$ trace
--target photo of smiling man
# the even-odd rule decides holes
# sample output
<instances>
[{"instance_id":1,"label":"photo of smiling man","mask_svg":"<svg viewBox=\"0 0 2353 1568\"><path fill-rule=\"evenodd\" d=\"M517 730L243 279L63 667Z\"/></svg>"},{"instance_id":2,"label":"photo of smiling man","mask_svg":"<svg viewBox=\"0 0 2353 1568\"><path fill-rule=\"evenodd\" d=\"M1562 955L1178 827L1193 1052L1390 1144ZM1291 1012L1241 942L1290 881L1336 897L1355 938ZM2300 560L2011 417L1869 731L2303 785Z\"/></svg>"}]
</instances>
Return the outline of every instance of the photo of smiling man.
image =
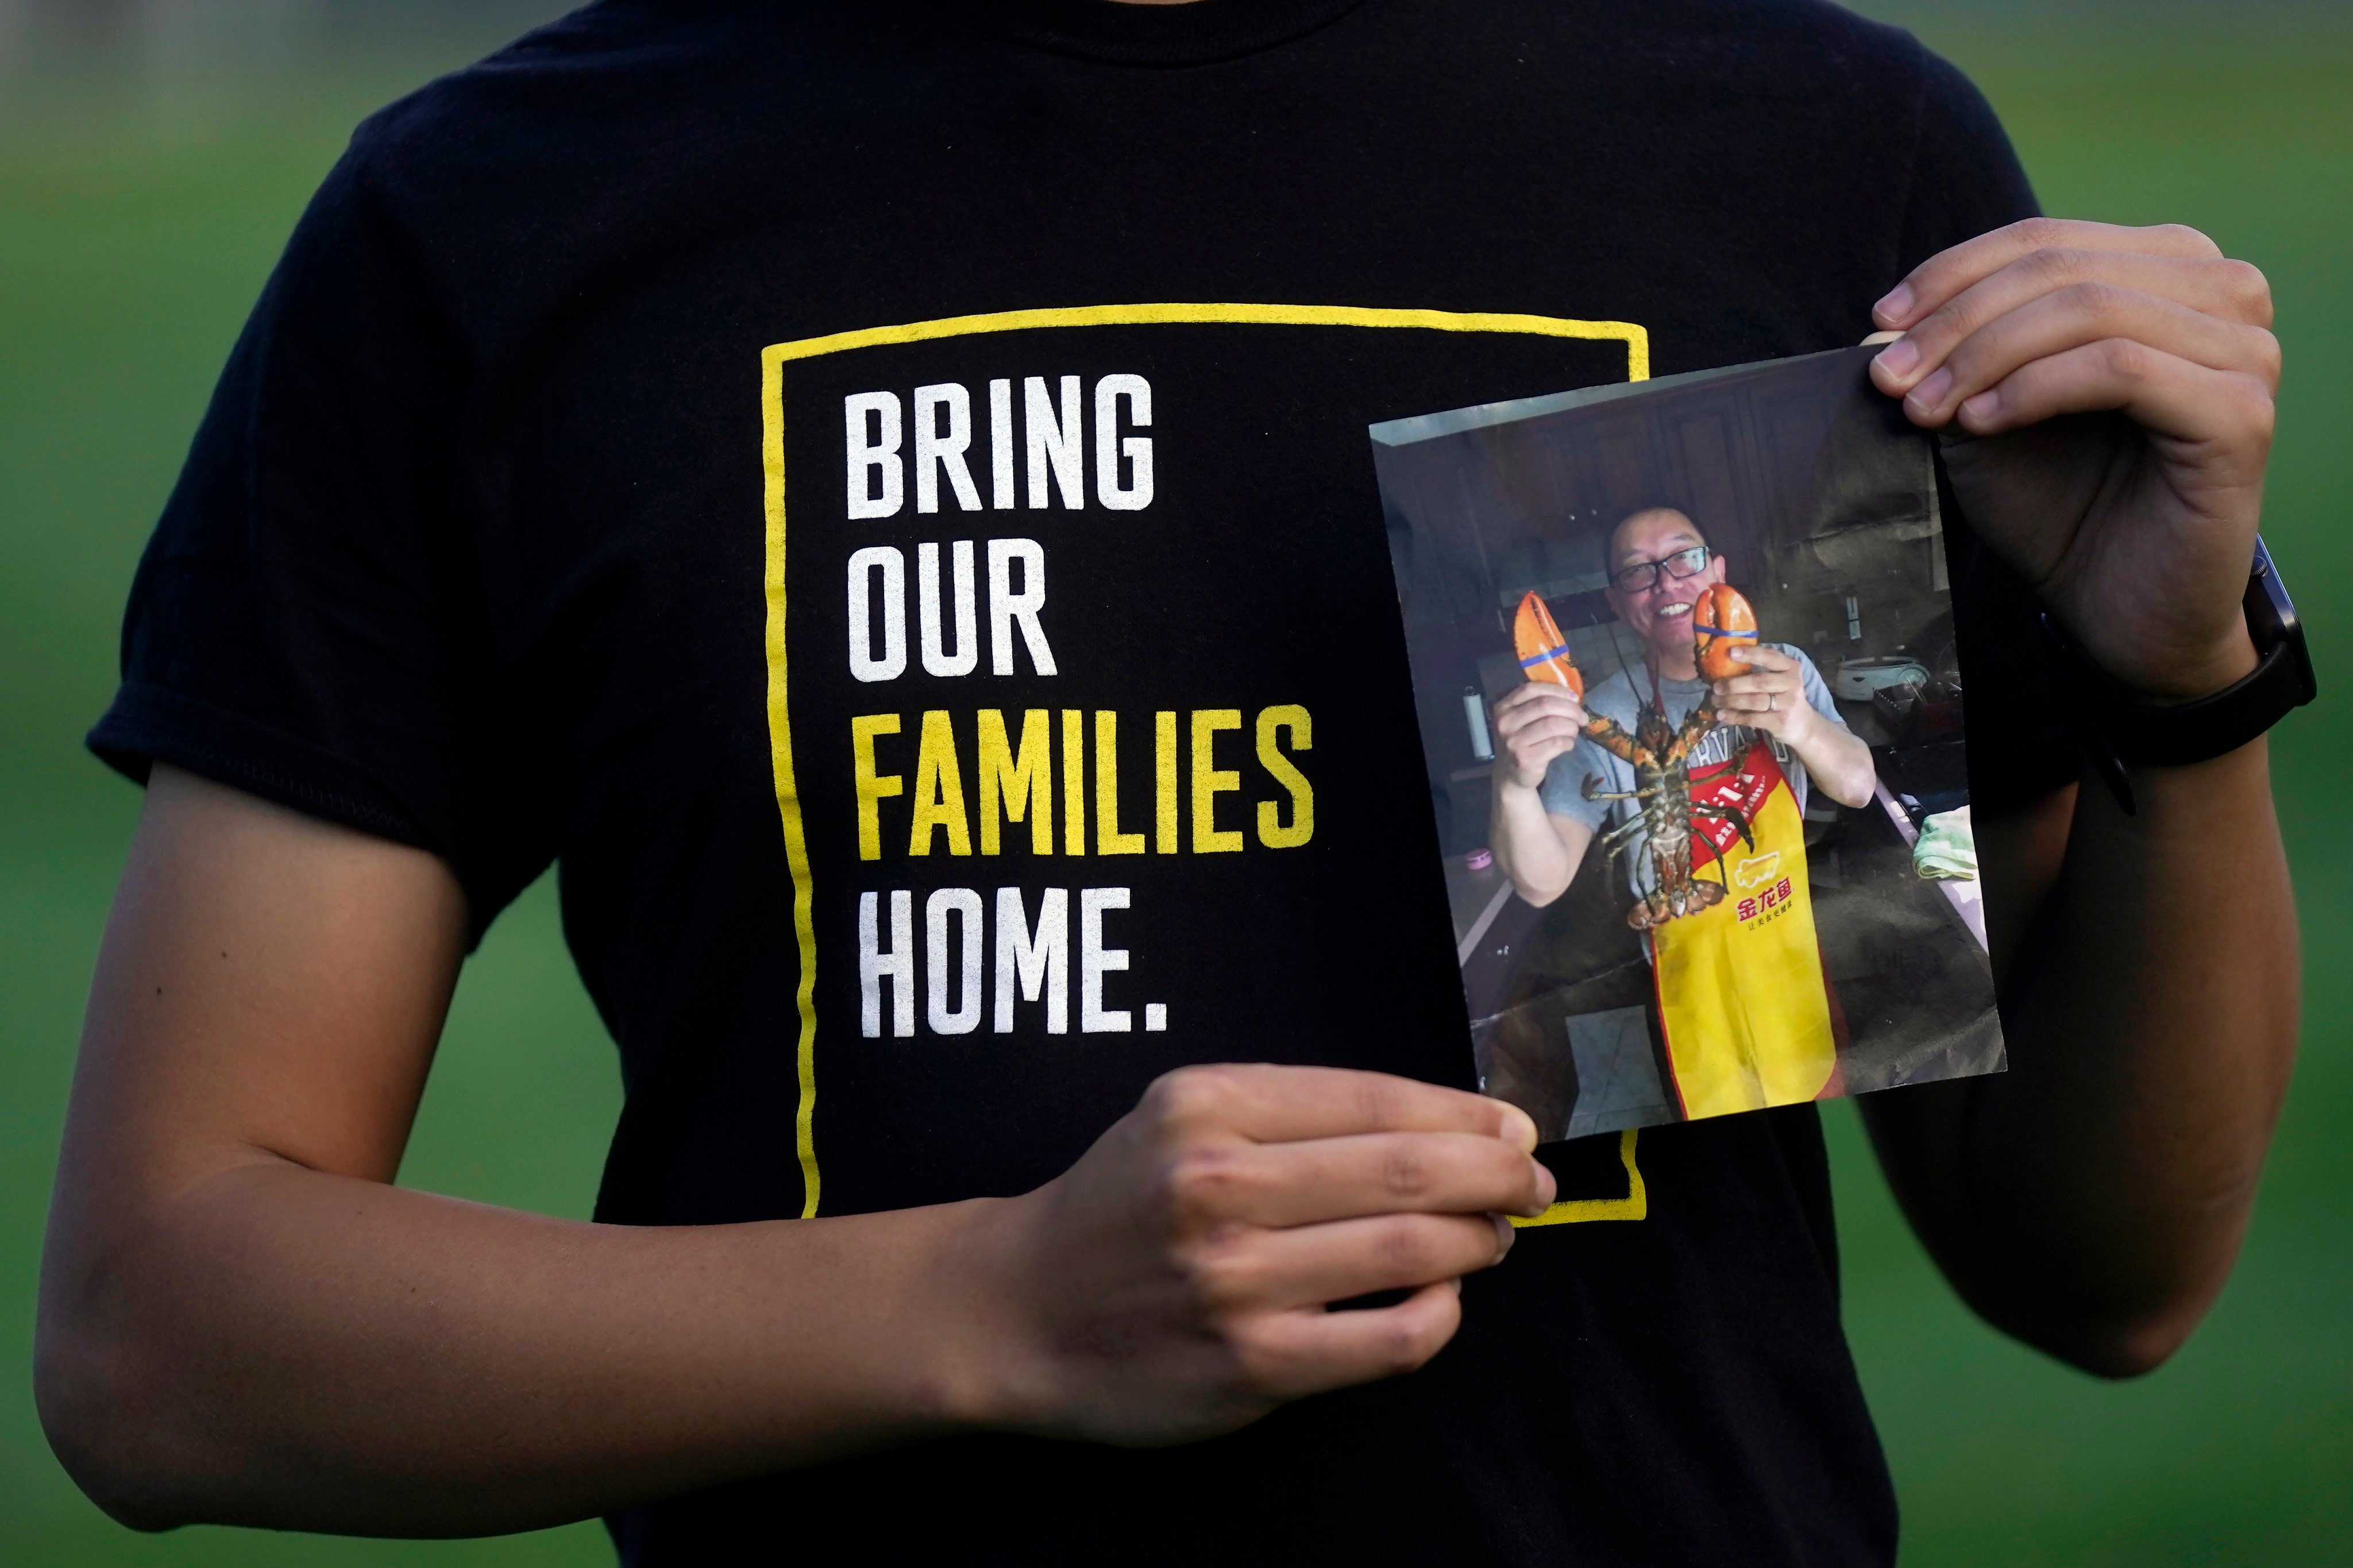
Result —
<instances>
[{"instance_id":1,"label":"photo of smiling man","mask_svg":"<svg viewBox=\"0 0 2353 1568\"><path fill-rule=\"evenodd\" d=\"M1873 402L1862 348L1398 419L1372 428L1477 1086L1525 1110L1547 1139L1570 1142L1605 1133L2003 1070L2008 1058L1993 990L1969 815L1969 747L1949 552L1969 521L1942 497L1934 446Z\"/></svg>"},{"instance_id":2,"label":"photo of smiling man","mask_svg":"<svg viewBox=\"0 0 2353 1568\"><path fill-rule=\"evenodd\" d=\"M1726 581L1726 560L1711 550L1696 523L1678 510L1661 507L1637 511L1619 523L1609 539L1608 602L1643 648L1648 690L1639 690L1630 666L1599 682L1581 699L1565 686L1534 680L1493 704L1493 723L1498 753L1492 825L1493 852L1522 898L1541 908L1566 892L1596 832L1640 819L1635 768L1584 732L1588 718L1601 716L1635 735L1645 698L1676 728L1710 697L1720 725L1695 739L1685 763L1695 773L1727 762L1758 735L1767 739L1801 815L1811 786L1851 807L1871 801L1876 779L1869 748L1849 730L1814 664L1796 646L1764 642L1734 653L1749 672L1711 683L1697 669L1694 607L1707 589ZM1604 781L1593 794L1620 799L1591 799L1583 786L1589 777ZM1634 877L1642 876L1640 859L1629 853Z\"/></svg>"},{"instance_id":3,"label":"photo of smiling man","mask_svg":"<svg viewBox=\"0 0 2353 1568\"><path fill-rule=\"evenodd\" d=\"M1669 507L1648 507L1621 520L1608 538L1606 601L1640 646L1642 656L1580 696L1575 686L1535 679L1493 705L1497 749L1491 838L1498 864L1524 900L1543 908L1566 892L1599 834L1609 862L1622 859L1636 901L1629 921L1647 936L1672 1082L1683 1116L1701 1117L1808 1100L1837 1089L1839 1032L1812 920L1803 829L1810 786L1852 808L1871 801L1876 782L1870 749L1849 730L1813 663L1796 646L1736 640L1704 671L1700 643L1721 629L1702 619L1727 570L1689 515Z\"/></svg>"}]
</instances>

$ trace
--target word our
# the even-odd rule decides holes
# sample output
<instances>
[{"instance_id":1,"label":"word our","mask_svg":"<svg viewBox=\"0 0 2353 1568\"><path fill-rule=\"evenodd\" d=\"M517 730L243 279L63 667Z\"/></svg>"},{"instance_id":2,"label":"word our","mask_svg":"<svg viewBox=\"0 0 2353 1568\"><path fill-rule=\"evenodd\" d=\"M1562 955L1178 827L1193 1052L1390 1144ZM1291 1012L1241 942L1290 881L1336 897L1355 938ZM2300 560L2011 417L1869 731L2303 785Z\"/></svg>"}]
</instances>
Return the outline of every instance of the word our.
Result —
<instances>
[{"instance_id":1,"label":"word our","mask_svg":"<svg viewBox=\"0 0 2353 1568\"><path fill-rule=\"evenodd\" d=\"M907 668L906 607L908 598L904 553L896 546L874 545L853 552L848 562L849 665L854 679L870 683L896 679ZM940 543L927 542L917 546L917 602L921 662L927 675L951 678L973 674L980 662L974 541L952 542L947 600L943 602ZM1036 674L1051 677L1059 671L1039 615L1045 602L1043 547L1028 539L993 539L987 542L991 672L1002 676L1016 674L1014 630L1018 628Z\"/></svg>"}]
</instances>

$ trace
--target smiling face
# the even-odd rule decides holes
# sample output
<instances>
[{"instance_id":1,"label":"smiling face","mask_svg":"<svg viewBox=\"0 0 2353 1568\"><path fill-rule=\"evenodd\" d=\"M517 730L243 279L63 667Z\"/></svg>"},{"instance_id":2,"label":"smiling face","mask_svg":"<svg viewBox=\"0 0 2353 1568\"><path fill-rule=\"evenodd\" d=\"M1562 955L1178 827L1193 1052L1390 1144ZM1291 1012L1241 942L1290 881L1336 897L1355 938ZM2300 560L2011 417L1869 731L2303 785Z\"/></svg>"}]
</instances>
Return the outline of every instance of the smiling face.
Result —
<instances>
[{"instance_id":1,"label":"smiling face","mask_svg":"<svg viewBox=\"0 0 2353 1568\"><path fill-rule=\"evenodd\" d=\"M1725 561L1713 555L1698 574L1681 579L1662 569L1655 583L1646 589L1629 591L1616 585L1616 575L1633 566L1658 562L1707 542L1692 520L1678 510L1662 508L1634 513L1612 532L1607 558L1613 581L1605 596L1624 623L1641 638L1661 676L1683 679L1696 679L1692 606L1704 589L1725 580Z\"/></svg>"}]
</instances>

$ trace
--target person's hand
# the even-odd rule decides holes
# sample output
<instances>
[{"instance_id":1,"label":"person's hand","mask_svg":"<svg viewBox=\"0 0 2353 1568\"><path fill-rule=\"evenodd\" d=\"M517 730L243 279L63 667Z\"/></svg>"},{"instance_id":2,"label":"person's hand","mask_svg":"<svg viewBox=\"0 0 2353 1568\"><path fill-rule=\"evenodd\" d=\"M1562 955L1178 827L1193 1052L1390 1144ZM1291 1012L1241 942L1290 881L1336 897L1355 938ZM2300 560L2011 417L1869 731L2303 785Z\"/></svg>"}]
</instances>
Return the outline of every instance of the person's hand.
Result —
<instances>
[{"instance_id":1,"label":"person's hand","mask_svg":"<svg viewBox=\"0 0 2353 1568\"><path fill-rule=\"evenodd\" d=\"M1796 659L1776 648L1761 645L1732 649L1733 657L1747 665L1749 672L1712 683L1715 710L1721 721L1747 727L1779 739L1792 747L1799 746L1820 716L1807 700L1800 667Z\"/></svg>"},{"instance_id":2,"label":"person's hand","mask_svg":"<svg viewBox=\"0 0 2353 1568\"><path fill-rule=\"evenodd\" d=\"M1536 1130L1525 1112L1496 1100L1389 1076L1346 1070L1257 1065L1187 1068L1165 1076L1061 1177L1002 1209L1012 1240L1001 1249L991 1353L1000 1361L982 1420L998 1427L1129 1445L1173 1444L1233 1430L1292 1398L1415 1370L1445 1345L1460 1322L1459 1278L1501 1261L1514 1235L1497 1214L1538 1215L1553 1200L1554 1178L1532 1155ZM1396 1303L1334 1312L1328 1304L1387 1290L1410 1292Z\"/></svg>"},{"instance_id":3,"label":"person's hand","mask_svg":"<svg viewBox=\"0 0 2353 1568\"><path fill-rule=\"evenodd\" d=\"M2255 660L2240 610L2257 530L2280 367L2270 291L2262 273L2185 226L2132 227L2034 218L1971 240L1924 262L1873 310L1878 326L1905 333L1873 362L1873 380L1926 428L1957 427L1978 440L1948 443L1945 459L1961 506L1984 540L2019 570L2094 660L2127 685L2163 698L2186 699L2213 692L2248 673Z\"/></svg>"},{"instance_id":4,"label":"person's hand","mask_svg":"<svg viewBox=\"0 0 2353 1568\"><path fill-rule=\"evenodd\" d=\"M1580 699L1565 687L1548 682L1528 682L1493 703L1490 724L1498 745L1497 770L1498 781L1531 790L1540 788L1550 763L1574 747L1588 717Z\"/></svg>"}]
</instances>

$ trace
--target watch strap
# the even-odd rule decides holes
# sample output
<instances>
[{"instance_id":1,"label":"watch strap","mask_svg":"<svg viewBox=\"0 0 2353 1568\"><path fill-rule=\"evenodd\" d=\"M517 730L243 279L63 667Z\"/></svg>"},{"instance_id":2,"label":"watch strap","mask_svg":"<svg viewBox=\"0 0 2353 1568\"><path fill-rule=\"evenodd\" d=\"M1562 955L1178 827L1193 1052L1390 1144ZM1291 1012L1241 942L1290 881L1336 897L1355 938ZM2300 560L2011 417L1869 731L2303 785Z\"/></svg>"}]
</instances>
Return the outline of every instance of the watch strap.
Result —
<instances>
[{"instance_id":1,"label":"watch strap","mask_svg":"<svg viewBox=\"0 0 2353 1568\"><path fill-rule=\"evenodd\" d=\"M2260 541L2242 606L2259 656L2255 670L2223 689L2183 703L2158 704L2142 700L2090 662L2047 612L2041 620L2062 705L2093 765L2129 816L2136 808L2124 764L2185 765L2222 756L2248 743L2316 694L2316 681L2301 626Z\"/></svg>"}]
</instances>

